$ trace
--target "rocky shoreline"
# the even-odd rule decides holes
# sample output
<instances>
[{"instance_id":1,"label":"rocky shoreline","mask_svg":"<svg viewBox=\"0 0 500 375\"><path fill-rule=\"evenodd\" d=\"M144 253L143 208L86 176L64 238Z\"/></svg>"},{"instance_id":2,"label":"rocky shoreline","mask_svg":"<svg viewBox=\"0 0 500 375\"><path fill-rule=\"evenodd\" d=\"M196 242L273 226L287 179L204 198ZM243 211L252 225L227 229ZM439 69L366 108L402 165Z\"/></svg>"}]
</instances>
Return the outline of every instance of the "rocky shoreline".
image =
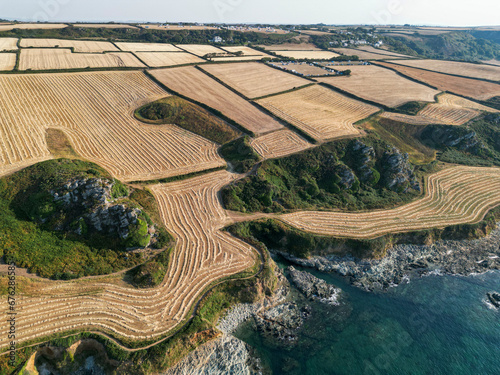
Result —
<instances>
[{"instance_id":1,"label":"rocky shoreline","mask_svg":"<svg viewBox=\"0 0 500 375\"><path fill-rule=\"evenodd\" d=\"M398 245L389 250L385 258L378 260L360 260L353 257L323 256L325 257L316 256L309 259L303 259L295 257L283 252L275 252L292 263L304 267L314 268L322 272L335 272L348 278L353 285L368 291L381 291L409 280L412 277L433 274L443 274L467 276L500 269L500 227L496 227L488 236L474 240L452 241L440 241L430 245Z\"/></svg>"}]
</instances>

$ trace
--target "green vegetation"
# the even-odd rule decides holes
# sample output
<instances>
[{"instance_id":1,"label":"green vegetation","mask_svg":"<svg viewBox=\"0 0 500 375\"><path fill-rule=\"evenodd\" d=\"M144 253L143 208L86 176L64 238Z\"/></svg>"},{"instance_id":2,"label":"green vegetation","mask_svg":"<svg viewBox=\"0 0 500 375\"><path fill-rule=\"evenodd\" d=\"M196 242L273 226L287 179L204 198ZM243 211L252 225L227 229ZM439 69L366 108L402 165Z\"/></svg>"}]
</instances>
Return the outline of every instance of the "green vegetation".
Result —
<instances>
[{"instance_id":1,"label":"green vegetation","mask_svg":"<svg viewBox=\"0 0 500 375\"><path fill-rule=\"evenodd\" d=\"M164 278L167 270L172 248L169 248L156 256L152 259L142 264L127 272L127 276L130 277L130 280L133 285L139 288L151 288L160 285Z\"/></svg>"},{"instance_id":2,"label":"green vegetation","mask_svg":"<svg viewBox=\"0 0 500 375\"><path fill-rule=\"evenodd\" d=\"M206 110L179 97L171 96L143 106L135 111L135 116L141 121L154 124L174 124L217 143L222 144L232 141L241 135L241 133L222 120L216 117Z\"/></svg>"},{"instance_id":3,"label":"green vegetation","mask_svg":"<svg viewBox=\"0 0 500 375\"><path fill-rule=\"evenodd\" d=\"M425 107L428 103L423 102L411 101L393 109L394 112L402 113L410 115L415 115Z\"/></svg>"},{"instance_id":4,"label":"green vegetation","mask_svg":"<svg viewBox=\"0 0 500 375\"><path fill-rule=\"evenodd\" d=\"M121 203L142 209L136 224L129 226L129 235L124 241L118 236L91 230L82 216L83 211L76 206L69 210L55 201L50 192L59 189L69 181L96 178L113 181L112 177L103 169L95 164L78 160L58 159L36 164L12 175L0 179L0 255L7 263L15 262L18 267L24 267L41 276L59 279L69 279L83 276L107 274L142 263L142 258L140 254L124 252L125 247L146 246L150 239L148 232L149 211L157 223L158 215L154 210L150 210L152 205L151 198L146 191L137 190ZM159 227L157 244L166 245L171 238L164 228ZM128 194L128 187L118 182L112 193L116 198ZM64 231L59 228L69 228Z\"/></svg>"},{"instance_id":5,"label":"green vegetation","mask_svg":"<svg viewBox=\"0 0 500 375\"><path fill-rule=\"evenodd\" d=\"M239 181L223 189L222 194L223 201L227 209L245 212L279 212L296 209L315 209L336 208L348 210L357 210L389 207L408 202L419 194L407 184L388 189L388 184L393 178L385 160L394 152L388 144L372 136L364 138L362 142L358 140L342 140L329 143L316 148L283 158L263 161L256 174ZM410 173L409 168L401 155L402 173Z\"/></svg>"},{"instance_id":6,"label":"green vegetation","mask_svg":"<svg viewBox=\"0 0 500 375\"><path fill-rule=\"evenodd\" d=\"M250 170L256 163L260 161L260 157L253 149L250 144L250 137L246 136L239 138L224 145L220 148L220 152L224 159L230 163L236 172L240 173L244 173Z\"/></svg>"}]
</instances>

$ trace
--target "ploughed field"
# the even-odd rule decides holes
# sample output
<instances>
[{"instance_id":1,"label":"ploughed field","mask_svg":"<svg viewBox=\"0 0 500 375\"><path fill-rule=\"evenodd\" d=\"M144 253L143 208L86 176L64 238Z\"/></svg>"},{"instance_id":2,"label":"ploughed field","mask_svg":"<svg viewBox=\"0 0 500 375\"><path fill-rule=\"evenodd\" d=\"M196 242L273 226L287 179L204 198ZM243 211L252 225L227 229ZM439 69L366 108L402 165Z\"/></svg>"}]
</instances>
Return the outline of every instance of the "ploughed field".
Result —
<instances>
[{"instance_id":1,"label":"ploughed field","mask_svg":"<svg viewBox=\"0 0 500 375\"><path fill-rule=\"evenodd\" d=\"M417 201L394 209L357 213L327 212L311 212L303 211L279 216L279 219L301 230L328 236L356 238L373 238L390 233L406 232L469 223L479 222L489 210L500 205L500 168L483 168L459 166L449 168L432 175L427 180L425 196Z\"/></svg>"},{"instance_id":2,"label":"ploughed field","mask_svg":"<svg viewBox=\"0 0 500 375\"><path fill-rule=\"evenodd\" d=\"M45 129L56 128L64 132L77 154L104 167L116 177L125 181L152 179L190 173L225 165L224 160L217 155L217 144L173 125L154 126L142 124L133 118L132 111L139 106L169 95L140 72L99 72L95 73L67 73L24 75L0 75L0 175L51 157L45 139Z\"/></svg>"},{"instance_id":3,"label":"ploughed field","mask_svg":"<svg viewBox=\"0 0 500 375\"><path fill-rule=\"evenodd\" d=\"M251 246L220 230L229 220L221 206L217 196L220 188L235 177L228 172L222 171L188 180L154 186L152 190L157 200L164 223L176 239L177 245L171 256L168 270L163 282L154 289L138 289L116 285L111 278L97 278L68 282L38 281L33 286L37 293L25 295L17 308L23 322L16 327L16 335L19 343L60 332L78 329L87 331L98 330L120 338L135 340L157 339L187 318L193 304L210 284L226 277L243 271L254 265L257 255ZM6 318L0 324L0 350L8 347L8 326Z\"/></svg>"}]
</instances>

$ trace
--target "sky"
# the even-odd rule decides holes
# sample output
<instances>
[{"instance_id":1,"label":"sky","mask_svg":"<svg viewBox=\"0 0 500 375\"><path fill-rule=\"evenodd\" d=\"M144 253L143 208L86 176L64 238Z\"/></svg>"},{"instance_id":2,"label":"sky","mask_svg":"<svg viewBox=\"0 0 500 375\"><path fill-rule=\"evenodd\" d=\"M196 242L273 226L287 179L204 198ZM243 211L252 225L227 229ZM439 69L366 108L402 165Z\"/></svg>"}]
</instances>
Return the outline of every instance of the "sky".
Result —
<instances>
[{"instance_id":1,"label":"sky","mask_svg":"<svg viewBox=\"0 0 500 375\"><path fill-rule=\"evenodd\" d=\"M74 22L80 21L87 22L196 22L237 23L300 24L324 23L329 24L398 24L464 26L500 25L500 0L494 0L308 0L120 0L0 0L0 17L11 20L55 22L59 21Z\"/></svg>"}]
</instances>

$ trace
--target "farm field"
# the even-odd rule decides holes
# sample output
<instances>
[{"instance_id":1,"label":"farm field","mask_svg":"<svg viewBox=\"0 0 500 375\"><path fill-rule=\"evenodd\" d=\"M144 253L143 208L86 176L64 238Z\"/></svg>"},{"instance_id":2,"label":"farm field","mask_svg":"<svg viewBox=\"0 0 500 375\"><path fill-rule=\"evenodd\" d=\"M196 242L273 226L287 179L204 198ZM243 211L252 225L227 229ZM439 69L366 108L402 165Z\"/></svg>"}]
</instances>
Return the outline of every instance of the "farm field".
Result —
<instances>
[{"instance_id":1,"label":"farm field","mask_svg":"<svg viewBox=\"0 0 500 375\"><path fill-rule=\"evenodd\" d=\"M0 51L11 51L16 50L18 49L17 45L18 39L16 38L0 38Z\"/></svg>"},{"instance_id":2,"label":"farm field","mask_svg":"<svg viewBox=\"0 0 500 375\"><path fill-rule=\"evenodd\" d=\"M334 52L324 51L319 51L315 50L311 51L300 51L296 50L290 51L286 51L274 50L273 52L281 56L298 59L331 59L340 55Z\"/></svg>"},{"instance_id":3,"label":"farm field","mask_svg":"<svg viewBox=\"0 0 500 375\"><path fill-rule=\"evenodd\" d=\"M183 95L193 99L219 111L245 128L257 134L261 134L283 128L281 124L227 88L194 67L181 67L151 71L152 75L169 88Z\"/></svg>"},{"instance_id":4,"label":"farm field","mask_svg":"<svg viewBox=\"0 0 500 375\"><path fill-rule=\"evenodd\" d=\"M224 56L222 57L213 57L209 59L210 61L217 62L233 62L238 63L236 62L255 61L261 60L266 56Z\"/></svg>"},{"instance_id":5,"label":"farm field","mask_svg":"<svg viewBox=\"0 0 500 375\"><path fill-rule=\"evenodd\" d=\"M214 53L226 53L225 51L219 48L215 47L211 45L206 45L186 44L177 44L176 47L198 56L202 57L207 54Z\"/></svg>"},{"instance_id":6,"label":"farm field","mask_svg":"<svg viewBox=\"0 0 500 375\"><path fill-rule=\"evenodd\" d=\"M483 79L494 81L500 81L500 66L495 66L451 61L431 60L401 60L396 63L398 64L423 69L434 71L447 74L451 74L465 77Z\"/></svg>"},{"instance_id":7,"label":"farm field","mask_svg":"<svg viewBox=\"0 0 500 375\"><path fill-rule=\"evenodd\" d=\"M421 199L401 207L390 210L384 210L361 213L317 212L299 212L278 216L281 220L299 229L323 235L339 237L362 238L374 238L386 234L421 230L431 228L477 222L483 219L484 215L492 208L500 205L500 168L482 168L459 166L449 168L429 176L425 196Z\"/></svg>"},{"instance_id":8,"label":"farm field","mask_svg":"<svg viewBox=\"0 0 500 375\"><path fill-rule=\"evenodd\" d=\"M126 67L143 68L146 66L138 60L135 56L127 52L116 52L93 54L72 53L67 49L59 49L22 49L20 56L19 70L61 70L72 69L99 68L113 68Z\"/></svg>"},{"instance_id":9,"label":"farm field","mask_svg":"<svg viewBox=\"0 0 500 375\"><path fill-rule=\"evenodd\" d=\"M5 174L21 165L26 166L50 157L45 140L45 131L49 128L59 129L65 134L77 154L104 167L117 178L127 181L153 179L189 173L225 165L225 161L217 155L217 144L173 125L153 126L144 125L132 117L132 111L144 104L169 95L140 72L97 72L93 73L67 73L23 75L0 75L0 176Z\"/></svg>"},{"instance_id":10,"label":"farm field","mask_svg":"<svg viewBox=\"0 0 500 375\"><path fill-rule=\"evenodd\" d=\"M371 53L373 53L385 55L390 56L390 58L394 58L398 57L405 58L412 58L414 57L410 56L393 52L383 49L377 48L370 46L363 46L358 48L359 50L364 51Z\"/></svg>"},{"instance_id":11,"label":"farm field","mask_svg":"<svg viewBox=\"0 0 500 375\"><path fill-rule=\"evenodd\" d=\"M221 48L230 53L244 52L242 56L256 56L269 57L271 56L265 53L246 46L231 46L227 47L223 47Z\"/></svg>"},{"instance_id":12,"label":"farm field","mask_svg":"<svg viewBox=\"0 0 500 375\"><path fill-rule=\"evenodd\" d=\"M334 48L333 51L337 52L337 53L349 56L355 55L359 57L361 61L362 60L379 60L396 59L400 59L404 57L392 56L390 56L383 54L365 51L361 50L362 49L346 48Z\"/></svg>"},{"instance_id":13,"label":"farm field","mask_svg":"<svg viewBox=\"0 0 500 375\"><path fill-rule=\"evenodd\" d=\"M179 65L197 63L205 62L205 60L186 52L136 52L135 55L150 67L163 67Z\"/></svg>"},{"instance_id":14,"label":"farm field","mask_svg":"<svg viewBox=\"0 0 500 375\"><path fill-rule=\"evenodd\" d=\"M264 48L269 51L306 51L304 50L311 51L322 51L312 43L282 43L284 44L272 45L259 45L258 47Z\"/></svg>"},{"instance_id":15,"label":"farm field","mask_svg":"<svg viewBox=\"0 0 500 375\"><path fill-rule=\"evenodd\" d=\"M353 126L354 123L371 115L379 110L378 108L347 97L322 86L315 85L295 91L258 100L257 102L276 115L289 122L298 128L302 130L318 141L323 141L335 138L358 135L359 131Z\"/></svg>"},{"instance_id":16,"label":"farm field","mask_svg":"<svg viewBox=\"0 0 500 375\"><path fill-rule=\"evenodd\" d=\"M57 47L66 48L74 48L74 52L87 53L95 53L107 51L119 51L118 48L111 43L110 42L94 41L66 40L62 39L38 39L22 38L20 44L20 46L24 48L28 47L41 48L53 48Z\"/></svg>"},{"instance_id":17,"label":"farm field","mask_svg":"<svg viewBox=\"0 0 500 375\"><path fill-rule=\"evenodd\" d=\"M313 147L314 146L295 133L287 129L276 131L251 140L251 145L255 151L265 159L278 158Z\"/></svg>"},{"instance_id":18,"label":"farm field","mask_svg":"<svg viewBox=\"0 0 500 375\"><path fill-rule=\"evenodd\" d=\"M499 66L500 66L500 60L492 59L493 60L483 61L483 63L488 64Z\"/></svg>"},{"instance_id":19,"label":"farm field","mask_svg":"<svg viewBox=\"0 0 500 375\"><path fill-rule=\"evenodd\" d=\"M269 67L262 63L250 62L250 63L216 64L205 65L201 68L208 72L239 92L249 98L255 98L288 90L309 84L311 82L287 73Z\"/></svg>"},{"instance_id":20,"label":"farm field","mask_svg":"<svg viewBox=\"0 0 500 375\"><path fill-rule=\"evenodd\" d=\"M59 29L68 27L68 25L67 24L57 23L52 24L44 23L21 23L19 24L6 24L0 25L0 32L3 31L9 31L15 29L21 29L25 30L34 29Z\"/></svg>"},{"instance_id":21,"label":"farm field","mask_svg":"<svg viewBox=\"0 0 500 375\"><path fill-rule=\"evenodd\" d=\"M75 27L92 28L106 28L115 29L126 28L137 29L137 27L132 25L124 24L115 24L111 23L99 24L90 23L90 24L81 23L77 23L72 25Z\"/></svg>"},{"instance_id":22,"label":"farm field","mask_svg":"<svg viewBox=\"0 0 500 375\"><path fill-rule=\"evenodd\" d=\"M430 71L384 62L377 62L377 65L381 65L390 68L419 81L426 83L439 89L440 90L452 92L456 94L465 96L479 100L486 100L500 95L500 84L467 78L458 77Z\"/></svg>"},{"instance_id":23,"label":"farm field","mask_svg":"<svg viewBox=\"0 0 500 375\"><path fill-rule=\"evenodd\" d=\"M146 29L163 30L217 30L218 28L210 26L197 26L193 25L185 26L171 25L149 24L142 24L138 26Z\"/></svg>"},{"instance_id":24,"label":"farm field","mask_svg":"<svg viewBox=\"0 0 500 375\"><path fill-rule=\"evenodd\" d=\"M0 53L0 71L8 71L13 70L16 64L17 55L14 53Z\"/></svg>"},{"instance_id":25,"label":"farm field","mask_svg":"<svg viewBox=\"0 0 500 375\"><path fill-rule=\"evenodd\" d=\"M272 65L282 69L300 74L306 76L322 76L326 75L335 74L325 69L321 68L310 63L303 62L297 63L280 62L276 63L269 63Z\"/></svg>"},{"instance_id":26,"label":"farm field","mask_svg":"<svg viewBox=\"0 0 500 375\"><path fill-rule=\"evenodd\" d=\"M438 103L433 103L429 104L424 108L415 116L389 112L385 112L380 116L382 117L414 125L441 124L448 125L462 125L466 123L479 115L480 111L493 112L498 113L500 111L451 94L443 94L438 97Z\"/></svg>"},{"instance_id":27,"label":"farm field","mask_svg":"<svg viewBox=\"0 0 500 375\"><path fill-rule=\"evenodd\" d=\"M180 49L171 44L165 43L144 43L122 42L117 42L115 43L121 51L138 52L180 52Z\"/></svg>"},{"instance_id":28,"label":"farm field","mask_svg":"<svg viewBox=\"0 0 500 375\"><path fill-rule=\"evenodd\" d=\"M385 105L389 107L397 107L403 104L411 101L434 102L434 96L440 92L423 85L404 78L392 71L379 67L371 65L356 65L344 67L351 70L351 75L344 77L322 77L316 78L317 81L329 84L342 90L364 99Z\"/></svg>"},{"instance_id":29,"label":"farm field","mask_svg":"<svg viewBox=\"0 0 500 375\"><path fill-rule=\"evenodd\" d=\"M187 180L155 186L151 189L158 203L164 224L176 239L176 246L171 256L166 276L158 287L149 289L138 289L119 285L117 278L95 278L67 282L35 281L36 294L23 295L23 324L18 326L16 334L19 343L68 330L100 330L112 335L134 340L141 340L158 338L182 322L195 301L212 282L243 271L254 265L257 255L251 246L219 230L230 221L219 202L217 192L234 178L229 172L221 171ZM4 349L8 344L8 323L5 319L0 325L0 348Z\"/></svg>"}]
</instances>

